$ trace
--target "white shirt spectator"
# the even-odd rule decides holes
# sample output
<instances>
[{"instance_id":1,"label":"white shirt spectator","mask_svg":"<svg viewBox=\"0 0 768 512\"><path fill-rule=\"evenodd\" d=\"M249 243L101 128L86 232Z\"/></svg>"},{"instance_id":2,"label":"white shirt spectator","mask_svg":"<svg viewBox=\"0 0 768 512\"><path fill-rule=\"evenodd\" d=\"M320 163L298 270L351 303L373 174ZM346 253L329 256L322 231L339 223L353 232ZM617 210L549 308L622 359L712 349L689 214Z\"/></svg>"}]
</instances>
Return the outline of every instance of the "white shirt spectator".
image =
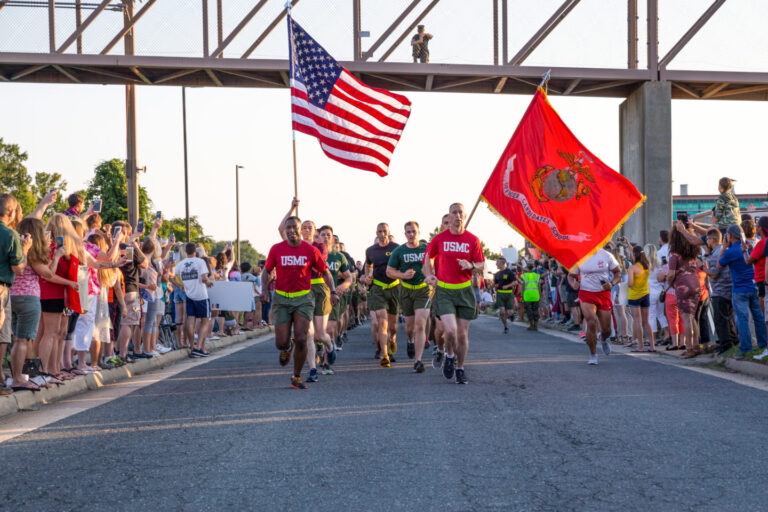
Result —
<instances>
[{"instance_id":1,"label":"white shirt spectator","mask_svg":"<svg viewBox=\"0 0 768 512\"><path fill-rule=\"evenodd\" d=\"M482 302L491 303L493 302L493 298L491 294L487 291L484 291L482 295Z\"/></svg>"},{"instance_id":2,"label":"white shirt spectator","mask_svg":"<svg viewBox=\"0 0 768 512\"><path fill-rule=\"evenodd\" d=\"M192 300L204 300L208 299L208 293L206 285L203 282L202 278L209 273L207 265L202 259L194 257L188 257L176 264L175 269L175 274L181 278L184 286L184 291L187 297Z\"/></svg>"}]
</instances>

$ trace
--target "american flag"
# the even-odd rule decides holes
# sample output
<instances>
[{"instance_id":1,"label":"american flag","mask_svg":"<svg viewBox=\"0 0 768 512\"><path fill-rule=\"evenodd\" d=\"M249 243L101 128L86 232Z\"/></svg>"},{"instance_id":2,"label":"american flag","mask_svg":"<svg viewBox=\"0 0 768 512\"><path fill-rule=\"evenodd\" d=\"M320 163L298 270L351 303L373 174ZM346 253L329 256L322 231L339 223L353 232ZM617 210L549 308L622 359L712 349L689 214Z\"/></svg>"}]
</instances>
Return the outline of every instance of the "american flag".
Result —
<instances>
[{"instance_id":1,"label":"american flag","mask_svg":"<svg viewBox=\"0 0 768 512\"><path fill-rule=\"evenodd\" d=\"M328 157L349 166L386 176L392 155L410 114L410 101L405 97L383 89L369 87L344 68L297 23L288 15L289 44L291 68L292 123L295 130L317 137L323 150Z\"/></svg>"}]
</instances>

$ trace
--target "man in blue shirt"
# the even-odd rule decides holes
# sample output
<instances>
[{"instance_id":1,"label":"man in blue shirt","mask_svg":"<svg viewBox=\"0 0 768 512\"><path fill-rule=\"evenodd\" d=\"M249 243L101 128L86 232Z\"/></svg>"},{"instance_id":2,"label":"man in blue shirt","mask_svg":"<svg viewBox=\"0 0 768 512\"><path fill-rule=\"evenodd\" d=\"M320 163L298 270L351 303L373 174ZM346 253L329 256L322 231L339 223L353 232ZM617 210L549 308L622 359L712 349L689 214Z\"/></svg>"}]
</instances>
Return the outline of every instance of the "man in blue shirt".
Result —
<instances>
[{"instance_id":1,"label":"man in blue shirt","mask_svg":"<svg viewBox=\"0 0 768 512\"><path fill-rule=\"evenodd\" d=\"M768 355L766 327L764 315L760 308L757 290L754 280L754 270L746 261L748 253L746 248L742 241L743 235L740 226L735 224L728 226L726 234L727 248L723 253L718 263L718 268L729 267L732 284L732 298L739 338L739 347L740 353L737 359L743 359L746 353L752 351L752 342L749 321L749 316L751 313L758 342L758 347L764 349L760 355L754 356L755 359L762 359Z\"/></svg>"}]
</instances>

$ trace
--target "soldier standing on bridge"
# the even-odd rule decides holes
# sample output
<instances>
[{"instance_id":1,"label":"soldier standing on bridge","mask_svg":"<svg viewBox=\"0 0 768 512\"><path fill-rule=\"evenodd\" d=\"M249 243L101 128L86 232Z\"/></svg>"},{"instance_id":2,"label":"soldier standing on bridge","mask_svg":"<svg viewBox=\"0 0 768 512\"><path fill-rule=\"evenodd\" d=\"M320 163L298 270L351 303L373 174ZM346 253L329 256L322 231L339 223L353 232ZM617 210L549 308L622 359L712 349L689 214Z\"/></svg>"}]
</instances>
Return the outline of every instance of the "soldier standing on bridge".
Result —
<instances>
[{"instance_id":1,"label":"soldier standing on bridge","mask_svg":"<svg viewBox=\"0 0 768 512\"><path fill-rule=\"evenodd\" d=\"M429 55L428 42L433 38L433 34L425 33L425 25L417 25L418 34L414 35L411 41L412 49L413 62L429 63Z\"/></svg>"}]
</instances>

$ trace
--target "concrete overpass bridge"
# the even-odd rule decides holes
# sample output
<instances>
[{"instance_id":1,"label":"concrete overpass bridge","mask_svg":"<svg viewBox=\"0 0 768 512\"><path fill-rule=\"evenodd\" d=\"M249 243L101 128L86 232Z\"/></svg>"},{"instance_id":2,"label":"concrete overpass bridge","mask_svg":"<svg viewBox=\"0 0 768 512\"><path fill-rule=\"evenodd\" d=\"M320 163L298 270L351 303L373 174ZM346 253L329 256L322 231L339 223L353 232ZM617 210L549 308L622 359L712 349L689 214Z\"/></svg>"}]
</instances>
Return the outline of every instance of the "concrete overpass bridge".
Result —
<instances>
[{"instance_id":1,"label":"concrete overpass bridge","mask_svg":"<svg viewBox=\"0 0 768 512\"><path fill-rule=\"evenodd\" d=\"M547 18L521 46L512 45L511 22L518 14L520 2L509 0L401 0L384 3L367 0L293 0L295 15L309 31L330 30L328 36L317 36L346 67L369 85L404 91L484 93L532 95L543 74L550 70L549 95L627 98L620 106L621 171L648 196L648 203L625 224L625 234L634 240L655 241L657 227L671 222L671 99L718 100L768 100L768 73L669 69L676 57L728 0L701 1L708 7L662 55L659 46L659 0L619 0L626 15L626 65L622 67L526 66L527 59L576 8L591 8L579 0L559 0ZM289 83L283 0L0 0L0 83L124 84L126 90L127 166L130 218L134 223L138 213L138 187L135 107L136 86L163 86L287 88ZM459 42L468 37L469 22L484 44L472 46L473 58L420 64L409 62L410 37L419 23L431 24L443 8L454 22L441 26L439 36Z\"/></svg>"}]
</instances>

